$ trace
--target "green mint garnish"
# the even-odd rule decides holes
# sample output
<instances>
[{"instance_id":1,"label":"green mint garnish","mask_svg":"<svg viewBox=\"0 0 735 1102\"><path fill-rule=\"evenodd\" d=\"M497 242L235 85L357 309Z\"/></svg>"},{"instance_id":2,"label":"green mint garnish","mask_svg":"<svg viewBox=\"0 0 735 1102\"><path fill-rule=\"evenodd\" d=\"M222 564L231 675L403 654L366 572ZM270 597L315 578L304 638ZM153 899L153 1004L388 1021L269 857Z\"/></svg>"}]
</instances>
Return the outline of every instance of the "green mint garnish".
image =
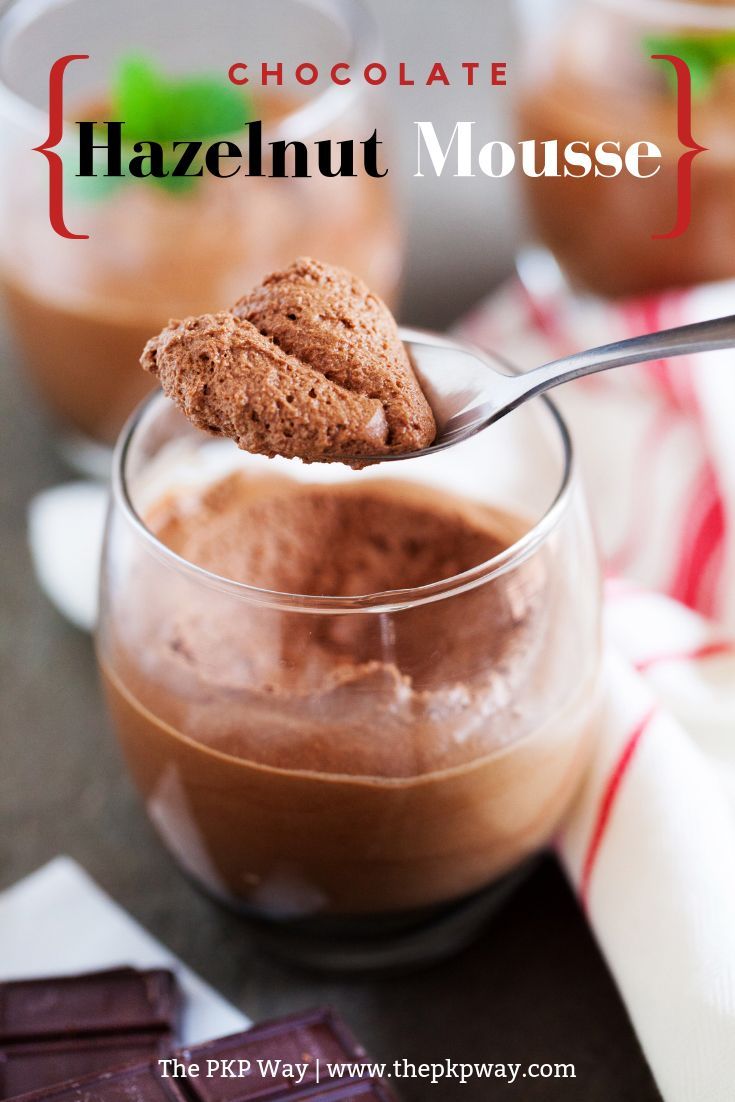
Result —
<instances>
[{"instance_id":1,"label":"green mint garnish","mask_svg":"<svg viewBox=\"0 0 735 1102\"><path fill-rule=\"evenodd\" d=\"M165 146L174 141L206 141L229 136L240 131L253 115L250 97L242 88L234 86L220 76L203 74L169 77L144 55L127 55L120 61L111 99L112 116L125 122L123 133L127 145L142 141L158 142ZM169 177L151 180L172 192L188 191L197 181L196 177Z\"/></svg>"},{"instance_id":2,"label":"green mint garnish","mask_svg":"<svg viewBox=\"0 0 735 1102\"><path fill-rule=\"evenodd\" d=\"M185 76L168 76L150 59L140 54L129 54L120 60L110 93L107 118L124 121L123 138L128 157L134 155L132 148L135 142L158 142L165 148L175 141L200 141L205 143L237 134L254 115L251 97L242 87L233 86L224 76L204 74ZM102 150L95 153L96 174L93 178L67 174L76 198L90 201L106 199L131 177L117 178L105 176L107 154ZM173 194L188 193L201 178L195 176L179 177L170 175L162 178L151 177L147 180ZM163 165L170 172L176 161Z\"/></svg>"},{"instance_id":3,"label":"green mint garnish","mask_svg":"<svg viewBox=\"0 0 735 1102\"><path fill-rule=\"evenodd\" d=\"M644 39L644 47L647 54L668 54L680 57L688 64L691 74L693 97L700 98L706 96L710 90L719 70L725 66L735 64L735 30L713 33L651 36ZM671 90L676 91L676 75L671 67L667 66L666 79Z\"/></svg>"},{"instance_id":4,"label":"green mint garnish","mask_svg":"<svg viewBox=\"0 0 735 1102\"><path fill-rule=\"evenodd\" d=\"M128 55L120 61L111 101L113 117L124 120L126 137L129 142L146 140L166 143L175 140L207 140L231 134L240 130L251 115L248 95L219 76L197 75L182 77L168 77L143 55Z\"/></svg>"}]
</instances>

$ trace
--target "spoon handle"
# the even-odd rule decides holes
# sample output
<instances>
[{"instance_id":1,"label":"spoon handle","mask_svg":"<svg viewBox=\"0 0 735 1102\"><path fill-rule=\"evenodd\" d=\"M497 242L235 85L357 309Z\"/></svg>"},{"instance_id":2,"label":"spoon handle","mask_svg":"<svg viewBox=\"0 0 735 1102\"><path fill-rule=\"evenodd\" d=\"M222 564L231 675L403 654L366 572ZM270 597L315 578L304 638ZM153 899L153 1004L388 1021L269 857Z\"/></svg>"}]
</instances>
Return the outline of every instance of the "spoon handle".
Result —
<instances>
[{"instance_id":1,"label":"spoon handle","mask_svg":"<svg viewBox=\"0 0 735 1102\"><path fill-rule=\"evenodd\" d=\"M534 395L571 380L611 368L700 352L735 348L735 315L674 328L601 346L550 362L516 378L519 390L517 401L523 401Z\"/></svg>"}]
</instances>

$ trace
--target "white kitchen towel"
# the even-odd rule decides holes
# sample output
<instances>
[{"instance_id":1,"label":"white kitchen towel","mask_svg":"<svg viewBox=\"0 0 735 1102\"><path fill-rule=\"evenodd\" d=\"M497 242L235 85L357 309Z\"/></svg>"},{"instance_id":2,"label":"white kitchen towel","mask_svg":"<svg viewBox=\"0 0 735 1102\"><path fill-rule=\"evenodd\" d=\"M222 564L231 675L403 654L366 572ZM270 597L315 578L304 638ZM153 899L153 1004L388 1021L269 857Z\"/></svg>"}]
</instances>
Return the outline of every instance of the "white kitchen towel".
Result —
<instances>
[{"instance_id":1,"label":"white kitchen towel","mask_svg":"<svg viewBox=\"0 0 735 1102\"><path fill-rule=\"evenodd\" d=\"M189 1045L245 1029L250 1023L244 1015L230 1004L146 931L105 893L76 862L62 855L0 894L0 980L92 971L123 965L141 968L168 967L176 973L184 994L181 1043Z\"/></svg>"},{"instance_id":2,"label":"white kitchen towel","mask_svg":"<svg viewBox=\"0 0 735 1102\"><path fill-rule=\"evenodd\" d=\"M696 609L735 630L735 353L729 350L637 365L591 376L552 392L570 424L609 571L634 579ZM471 314L460 327L459 334L481 346L496 350L524 370L562 355L627 337L735 312L735 282L666 293L655 298L613 303L574 297L555 284L544 295L533 295L516 279Z\"/></svg>"},{"instance_id":3,"label":"white kitchen towel","mask_svg":"<svg viewBox=\"0 0 735 1102\"><path fill-rule=\"evenodd\" d=\"M606 586L606 704L592 767L558 841L558 851L607 959L666 1102L733 1102L735 1096L735 600L735 353L727 352L630 368L571 384L557 394L570 425L611 577ZM460 328L461 335L527 368L569 352L638 333L732 312L735 288L728 284L615 305L574 298L558 286L537 298L517 280L475 311Z\"/></svg>"}]
</instances>

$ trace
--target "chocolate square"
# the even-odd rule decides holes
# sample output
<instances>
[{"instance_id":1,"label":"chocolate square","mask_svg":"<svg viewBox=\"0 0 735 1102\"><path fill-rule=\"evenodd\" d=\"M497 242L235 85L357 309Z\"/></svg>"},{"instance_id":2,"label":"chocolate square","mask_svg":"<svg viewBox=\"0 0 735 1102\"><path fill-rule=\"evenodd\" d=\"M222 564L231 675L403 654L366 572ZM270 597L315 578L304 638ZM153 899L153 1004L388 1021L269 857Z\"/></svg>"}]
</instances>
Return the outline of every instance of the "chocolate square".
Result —
<instances>
[{"instance_id":1,"label":"chocolate square","mask_svg":"<svg viewBox=\"0 0 735 1102\"><path fill-rule=\"evenodd\" d=\"M172 1041L171 1034L148 1033L78 1037L70 1039L6 1045L0 1052L0 1098L4 1099L71 1079L79 1079L114 1068L150 1062L168 1054Z\"/></svg>"},{"instance_id":2,"label":"chocolate square","mask_svg":"<svg viewBox=\"0 0 735 1102\"><path fill-rule=\"evenodd\" d=\"M324 1074L326 1063L362 1063L366 1058L366 1052L334 1012L328 1009L317 1009L259 1025L243 1032L169 1054L186 1070L199 1065L199 1075L172 1076L173 1065L169 1065L166 1076L158 1060L49 1087L19 1097L14 1102L256 1102L386 1102L396 1102L386 1083L373 1079L361 1079L348 1074L341 1080L317 1084L315 1070L318 1059ZM313 1067L300 1084L287 1074L261 1074L257 1060L293 1064L311 1063ZM207 1077L207 1060L244 1061L245 1075Z\"/></svg>"},{"instance_id":3,"label":"chocolate square","mask_svg":"<svg viewBox=\"0 0 735 1102\"><path fill-rule=\"evenodd\" d=\"M175 1081L161 1078L157 1064L145 1064L109 1072L79 1081L68 1081L22 1097L26 1099L47 1102L189 1102Z\"/></svg>"},{"instance_id":4,"label":"chocolate square","mask_svg":"<svg viewBox=\"0 0 735 1102\"><path fill-rule=\"evenodd\" d=\"M118 1067L155 1060L171 1050L181 1002L174 974L162 969L139 971L126 967L95 973L0 983L0 1099L6 1099L22 1093Z\"/></svg>"},{"instance_id":5,"label":"chocolate square","mask_svg":"<svg viewBox=\"0 0 735 1102\"><path fill-rule=\"evenodd\" d=\"M283 1097L300 1097L298 1091L315 1084L315 1070L308 1070L298 1089L293 1078L282 1073L261 1075L257 1060L277 1062L280 1070L285 1065L310 1062L315 1069L317 1059L324 1062L362 1061L367 1055L341 1020L329 1009L319 1009L254 1026L249 1030L184 1051L186 1062L199 1064L203 1076L185 1081L200 1102L247 1102L251 1099L277 1099ZM246 1077L203 1077L208 1059L230 1059L250 1061L251 1071Z\"/></svg>"},{"instance_id":6,"label":"chocolate square","mask_svg":"<svg viewBox=\"0 0 735 1102\"><path fill-rule=\"evenodd\" d=\"M172 1029L177 1016L179 1000L175 978L171 972L162 969L141 971L128 967L78 975L0 983L0 1042L89 1033Z\"/></svg>"}]
</instances>

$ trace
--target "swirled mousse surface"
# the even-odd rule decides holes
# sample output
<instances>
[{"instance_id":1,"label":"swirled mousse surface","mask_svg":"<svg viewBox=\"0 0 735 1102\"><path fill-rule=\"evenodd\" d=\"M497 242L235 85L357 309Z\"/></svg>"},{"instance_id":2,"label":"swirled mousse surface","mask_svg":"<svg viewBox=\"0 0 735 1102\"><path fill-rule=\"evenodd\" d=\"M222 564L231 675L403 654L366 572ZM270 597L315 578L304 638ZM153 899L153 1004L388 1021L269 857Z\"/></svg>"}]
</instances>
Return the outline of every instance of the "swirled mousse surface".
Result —
<instances>
[{"instance_id":1,"label":"swirled mousse surface","mask_svg":"<svg viewBox=\"0 0 735 1102\"><path fill-rule=\"evenodd\" d=\"M239 300L232 310L170 322L160 335L149 341L141 359L142 367L158 377L163 389L197 428L233 439L241 449L271 456L299 457L307 461L381 455L416 450L431 444L436 434L435 421L388 309L362 282L345 270L304 258L283 271L268 276L261 285Z\"/></svg>"},{"instance_id":2,"label":"swirled mousse surface","mask_svg":"<svg viewBox=\"0 0 735 1102\"><path fill-rule=\"evenodd\" d=\"M549 612L544 596L545 568L537 561L515 571L512 576L452 597L416 605L391 615L293 615L195 590L161 610L155 587L137 602L135 633L145 639L145 671L129 665L124 680L146 707L203 744L236 757L286 769L393 778L414 776L472 761L519 737L530 718L519 711L524 691L535 692L538 677L546 678L551 660L538 652ZM504 550L523 530L522 522L489 508L399 480L372 479L363 484L306 484L274 475L251 479L235 473L191 498L176 492L158 501L146 519L163 543L189 561L235 581L283 593L350 597L426 586L472 569ZM130 653L141 651L131 639Z\"/></svg>"},{"instance_id":3,"label":"swirled mousse surface","mask_svg":"<svg viewBox=\"0 0 735 1102\"><path fill-rule=\"evenodd\" d=\"M252 587L347 598L333 615L300 602L226 587L182 570L162 570L159 556L145 554L115 590L103 658L107 690L122 746L154 824L182 866L221 899L268 916L372 915L432 905L478 889L546 843L573 795L591 746L597 660L595 646L580 648L580 619L568 611L577 595L577 570L542 550L475 587L416 604L416 589L473 568L518 539L528 526L515 515L430 487L373 474L326 484L319 472L298 470L299 479L262 471L272 463L253 464L205 485L187 478L151 486L144 513L148 525L175 553ZM348 613L349 597L369 593L375 598ZM413 603L402 605L394 589L411 586Z\"/></svg>"}]
</instances>

